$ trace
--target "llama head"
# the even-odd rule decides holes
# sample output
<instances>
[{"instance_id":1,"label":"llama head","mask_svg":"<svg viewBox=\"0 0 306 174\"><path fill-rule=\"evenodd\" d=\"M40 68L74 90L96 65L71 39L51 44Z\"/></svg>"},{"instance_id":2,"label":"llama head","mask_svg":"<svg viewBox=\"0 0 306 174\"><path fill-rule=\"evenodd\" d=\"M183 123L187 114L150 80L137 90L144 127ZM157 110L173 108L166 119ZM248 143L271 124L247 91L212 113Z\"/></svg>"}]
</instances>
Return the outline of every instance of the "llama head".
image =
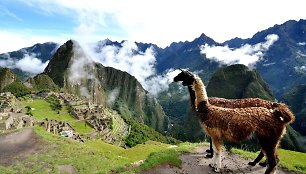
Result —
<instances>
[{"instance_id":1,"label":"llama head","mask_svg":"<svg viewBox=\"0 0 306 174\"><path fill-rule=\"evenodd\" d=\"M194 75L190 72L189 71L180 69L183 72L179 73L175 78L174 76L174 82L182 81L182 85L185 86L191 86L193 84L194 80Z\"/></svg>"}]
</instances>

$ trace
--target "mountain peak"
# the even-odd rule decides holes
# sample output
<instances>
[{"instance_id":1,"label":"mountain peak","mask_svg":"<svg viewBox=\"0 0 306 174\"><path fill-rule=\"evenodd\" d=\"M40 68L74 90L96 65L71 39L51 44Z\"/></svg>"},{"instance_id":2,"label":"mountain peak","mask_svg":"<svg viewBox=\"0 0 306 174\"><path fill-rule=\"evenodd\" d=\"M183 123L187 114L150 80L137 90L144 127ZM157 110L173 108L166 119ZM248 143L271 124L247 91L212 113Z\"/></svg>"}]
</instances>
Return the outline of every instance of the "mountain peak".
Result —
<instances>
[{"instance_id":1,"label":"mountain peak","mask_svg":"<svg viewBox=\"0 0 306 174\"><path fill-rule=\"evenodd\" d=\"M55 83L59 85L61 87L63 87L64 83L63 75L64 71L68 68L70 62L73 54L73 46L75 42L74 40L68 40L66 43L61 46L60 46L47 66L44 71L44 73L45 73L51 77Z\"/></svg>"},{"instance_id":2,"label":"mountain peak","mask_svg":"<svg viewBox=\"0 0 306 174\"><path fill-rule=\"evenodd\" d=\"M203 33L199 36L199 37L192 41L192 42L197 44L199 45L203 45L205 44L212 45L217 43L211 38L207 36Z\"/></svg>"}]
</instances>

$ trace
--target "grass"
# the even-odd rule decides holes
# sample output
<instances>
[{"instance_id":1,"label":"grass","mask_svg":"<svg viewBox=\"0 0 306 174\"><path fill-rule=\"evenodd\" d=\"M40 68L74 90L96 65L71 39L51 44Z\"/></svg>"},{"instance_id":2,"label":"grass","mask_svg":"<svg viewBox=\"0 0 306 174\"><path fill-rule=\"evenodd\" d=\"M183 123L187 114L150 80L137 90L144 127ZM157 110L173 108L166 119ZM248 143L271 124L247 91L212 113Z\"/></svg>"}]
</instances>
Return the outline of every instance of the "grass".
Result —
<instances>
[{"instance_id":1,"label":"grass","mask_svg":"<svg viewBox=\"0 0 306 174\"><path fill-rule=\"evenodd\" d=\"M150 169L156 166L163 164L169 164L180 168L182 164L182 162L178 156L182 153L186 153L193 152L194 149L199 146L205 146L209 144L207 143L190 143L186 142L188 143L182 143L176 146L167 146L164 148L156 152L150 154L143 164L134 168L130 169L127 171L122 170L120 171L119 169L119 172L124 173L137 173L141 171Z\"/></svg>"},{"instance_id":2,"label":"grass","mask_svg":"<svg viewBox=\"0 0 306 174\"><path fill-rule=\"evenodd\" d=\"M302 173L306 174L306 153L299 152L281 149L278 150L278 151L280 162L280 166L293 171ZM232 148L232 152L239 154L244 157L247 158L255 159L257 156L259 152L253 153L255 152L250 152L239 149Z\"/></svg>"},{"instance_id":3,"label":"grass","mask_svg":"<svg viewBox=\"0 0 306 174\"><path fill-rule=\"evenodd\" d=\"M46 118L50 119L54 119L64 121L68 121L75 120L75 118L70 115L66 106L63 106L63 107L59 114L55 111L51 109L50 105L51 104L46 101L41 99L36 99L32 101L22 101L21 104L25 106L29 106L34 110L31 110L32 113L34 117L41 121L42 121ZM25 109L26 111L26 108Z\"/></svg>"},{"instance_id":4,"label":"grass","mask_svg":"<svg viewBox=\"0 0 306 174\"><path fill-rule=\"evenodd\" d=\"M149 169L161 164L169 164L173 166L180 167L181 167L182 162L179 157L179 153L176 149L172 148L170 149L168 149L153 153L150 154L150 155L144 163L138 167L134 169L135 172L139 172L140 171Z\"/></svg>"},{"instance_id":5,"label":"grass","mask_svg":"<svg viewBox=\"0 0 306 174\"><path fill-rule=\"evenodd\" d=\"M63 165L71 165L75 167L78 173L82 174L93 173L108 173L115 169L123 168L128 165L137 161L146 159L151 153L160 151L168 147L170 145L150 141L145 144L141 144L129 149L125 149L120 147L105 143L100 140L85 141L85 143L80 143L76 141L49 133L45 131L40 127L34 127L35 132L46 142L41 153L30 156L23 161L12 166L4 167L0 165L0 173L59 173L58 166Z\"/></svg>"},{"instance_id":6,"label":"grass","mask_svg":"<svg viewBox=\"0 0 306 174\"><path fill-rule=\"evenodd\" d=\"M84 121L72 121L68 123L70 124L69 125L77 132L82 136L83 134L85 137L86 133L87 133L95 131L95 129L93 128L88 124Z\"/></svg>"}]
</instances>

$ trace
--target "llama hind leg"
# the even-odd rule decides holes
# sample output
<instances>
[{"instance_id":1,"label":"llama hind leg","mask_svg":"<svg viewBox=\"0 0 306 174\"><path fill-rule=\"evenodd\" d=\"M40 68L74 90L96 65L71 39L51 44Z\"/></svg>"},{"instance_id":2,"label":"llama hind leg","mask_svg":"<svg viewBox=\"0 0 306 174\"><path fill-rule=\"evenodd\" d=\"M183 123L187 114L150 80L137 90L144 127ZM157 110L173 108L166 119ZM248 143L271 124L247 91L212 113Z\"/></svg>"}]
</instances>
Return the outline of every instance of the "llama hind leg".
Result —
<instances>
[{"instance_id":1,"label":"llama hind leg","mask_svg":"<svg viewBox=\"0 0 306 174\"><path fill-rule=\"evenodd\" d=\"M270 141L266 139L266 141L262 140L260 140L260 142L262 149L265 153L267 160L267 168L265 172L265 174L275 174L276 172L277 165L279 162L278 156L276 150L277 152L277 144L279 143L275 142L275 143Z\"/></svg>"},{"instance_id":2,"label":"llama hind leg","mask_svg":"<svg viewBox=\"0 0 306 174\"><path fill-rule=\"evenodd\" d=\"M254 161L248 163L249 165L254 166L259 162L261 161L261 160L264 156L263 152L261 150L257 157ZM261 164L260 162L260 165L264 167L262 162Z\"/></svg>"}]
</instances>

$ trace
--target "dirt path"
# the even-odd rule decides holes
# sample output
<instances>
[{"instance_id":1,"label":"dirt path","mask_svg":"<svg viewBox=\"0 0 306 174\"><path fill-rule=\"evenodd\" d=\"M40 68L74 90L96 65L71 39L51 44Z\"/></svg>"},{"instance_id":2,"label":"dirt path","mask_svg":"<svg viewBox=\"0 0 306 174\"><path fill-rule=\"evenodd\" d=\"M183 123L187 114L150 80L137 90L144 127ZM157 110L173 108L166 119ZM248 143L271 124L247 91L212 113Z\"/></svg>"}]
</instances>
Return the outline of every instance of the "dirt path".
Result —
<instances>
[{"instance_id":1,"label":"dirt path","mask_svg":"<svg viewBox=\"0 0 306 174\"><path fill-rule=\"evenodd\" d=\"M20 131L4 135L0 135L0 165L4 165L5 166L10 165L16 162L21 160L30 155L32 155L39 152L43 144L42 140L35 134L31 128L27 128Z\"/></svg>"},{"instance_id":2,"label":"dirt path","mask_svg":"<svg viewBox=\"0 0 306 174\"><path fill-rule=\"evenodd\" d=\"M154 168L147 171L142 172L142 174L213 174L212 168L207 165L212 162L212 159L205 158L206 152L207 147L200 147L196 149L196 153L186 154L181 155L180 157L183 162L181 169L179 168L167 165L162 165ZM238 155L227 152L223 152L222 159L222 169L221 173L232 174L242 174L246 173L251 174L259 174L264 172L266 168L257 165L253 167L248 165L249 161L244 159ZM277 172L279 174L294 174L294 172L288 171L282 168L278 167Z\"/></svg>"}]
</instances>

